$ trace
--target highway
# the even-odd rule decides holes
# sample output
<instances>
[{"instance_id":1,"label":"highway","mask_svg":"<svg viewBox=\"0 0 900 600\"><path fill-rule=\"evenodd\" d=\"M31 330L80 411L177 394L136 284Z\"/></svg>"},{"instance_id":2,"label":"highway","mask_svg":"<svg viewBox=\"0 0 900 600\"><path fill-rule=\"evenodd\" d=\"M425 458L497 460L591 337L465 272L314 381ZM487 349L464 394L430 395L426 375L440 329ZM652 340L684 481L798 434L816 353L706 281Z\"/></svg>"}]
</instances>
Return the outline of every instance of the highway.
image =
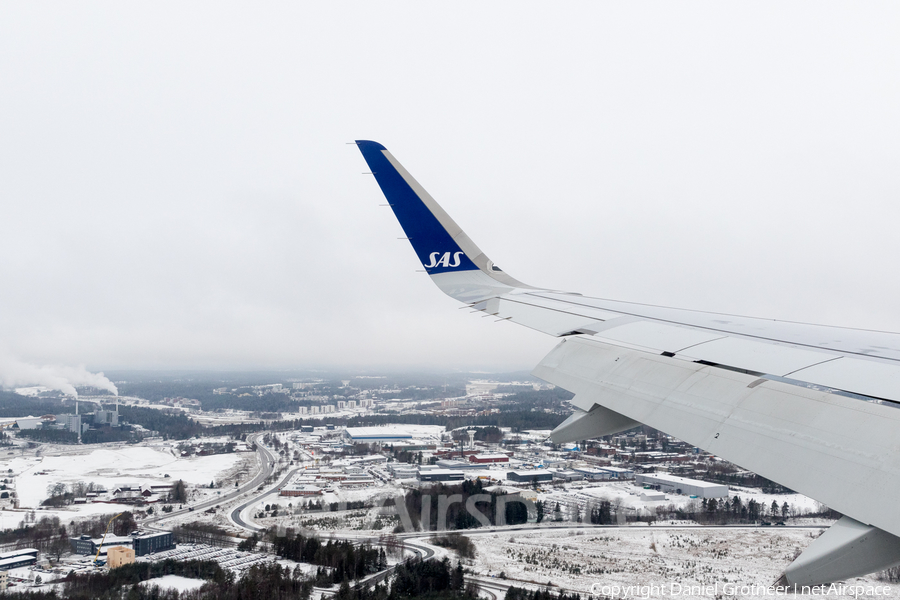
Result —
<instances>
[{"instance_id":1,"label":"highway","mask_svg":"<svg viewBox=\"0 0 900 600\"><path fill-rule=\"evenodd\" d=\"M252 532L264 531L265 528L247 522L241 517L241 513L248 507L262 500L266 497L276 492L288 482L298 471L302 470L302 467L298 467L289 472L280 482L273 487L254 497L232 510L230 517L233 522L240 527L248 530Z\"/></svg>"},{"instance_id":2,"label":"highway","mask_svg":"<svg viewBox=\"0 0 900 600\"><path fill-rule=\"evenodd\" d=\"M240 487L222 496L196 504L190 505L185 504L184 508L145 519L140 524L155 529L154 525L164 520L177 516L183 515L193 511L205 509L231 500L256 489L273 473L275 465L275 458L270 451L257 441L262 434L248 435L248 443L255 443L257 459L259 470L254 478Z\"/></svg>"}]
</instances>

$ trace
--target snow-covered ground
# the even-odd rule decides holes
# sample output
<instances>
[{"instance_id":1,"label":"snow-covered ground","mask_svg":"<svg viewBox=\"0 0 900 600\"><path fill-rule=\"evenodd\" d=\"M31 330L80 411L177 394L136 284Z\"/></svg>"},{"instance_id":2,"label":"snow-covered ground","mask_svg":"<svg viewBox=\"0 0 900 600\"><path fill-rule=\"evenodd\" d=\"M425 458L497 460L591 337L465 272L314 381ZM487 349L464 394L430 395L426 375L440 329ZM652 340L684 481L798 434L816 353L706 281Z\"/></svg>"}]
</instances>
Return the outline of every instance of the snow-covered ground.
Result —
<instances>
[{"instance_id":1,"label":"snow-covered ground","mask_svg":"<svg viewBox=\"0 0 900 600\"><path fill-rule=\"evenodd\" d=\"M200 579L188 578L176 575L167 575L142 581L139 585L146 587L150 587L157 586L162 589L173 589L182 592L198 589L206 582Z\"/></svg>"},{"instance_id":2,"label":"snow-covered ground","mask_svg":"<svg viewBox=\"0 0 900 600\"><path fill-rule=\"evenodd\" d=\"M74 519L80 519L94 515L110 515L125 511L133 511L134 507L129 505L105 503L90 503L92 504L77 505L56 509L42 509L35 511L30 509L0 510L0 529L15 529L22 525L28 525L44 517L58 517L63 525Z\"/></svg>"},{"instance_id":3,"label":"snow-covered ground","mask_svg":"<svg viewBox=\"0 0 900 600\"><path fill-rule=\"evenodd\" d=\"M264 527L308 527L330 531L348 529L374 528L389 531L396 525L398 519L391 517L379 518L380 508L352 510L324 511L303 511L298 509L306 502L320 502L325 506L336 503L372 500L379 506L389 498L403 494L404 490L398 485L393 483L354 489L341 488L339 483L333 486L334 491L308 498L279 496L276 488L261 498L251 507L245 511L244 518ZM255 518L257 513L264 510L265 505L278 506L279 517Z\"/></svg>"},{"instance_id":4,"label":"snow-covered ground","mask_svg":"<svg viewBox=\"0 0 900 600\"><path fill-rule=\"evenodd\" d=\"M654 586L630 597L655 598L672 598L748 597L762 594L727 594L725 584L770 586L788 564L821 533L821 529L769 528L674 528L654 526L592 529L547 529L531 532L510 532L502 535L465 532L477 546L477 557L470 565L476 573L489 576L504 573L509 580L555 585L587 594L606 586L607 591L628 586ZM880 586L883 593L885 584L871 575L847 583ZM886 597L900 598L900 586L889 586ZM713 594L709 587L689 593L687 586L717 586ZM797 599L823 596L796 594ZM827 594L834 597L847 597L842 594Z\"/></svg>"},{"instance_id":5,"label":"snow-covered ground","mask_svg":"<svg viewBox=\"0 0 900 600\"><path fill-rule=\"evenodd\" d=\"M700 512L701 500L675 494L667 494L664 501L643 501L639 498L645 490L640 486L634 485L634 481L604 481L606 482L568 484L563 488L535 494L542 501L566 503L578 502L582 505L608 500L613 506L622 507L631 514L650 514L660 507L672 505L677 508L688 509L692 504L695 512ZM820 511L824 508L816 501L800 494L763 494L759 489L730 487L728 501L737 495L745 506L751 499L767 507L774 501L780 506L786 502L789 507L789 517L807 513Z\"/></svg>"},{"instance_id":6,"label":"snow-covered ground","mask_svg":"<svg viewBox=\"0 0 900 600\"><path fill-rule=\"evenodd\" d=\"M70 484L79 481L96 484L110 490L121 484L169 484L180 479L191 485L206 484L219 479L220 475L236 466L244 455L236 453L181 458L169 444L152 446L125 446L87 450L73 447L72 453L50 456L18 456L0 461L0 471L11 471L21 507L37 507L47 496L48 487L57 483ZM95 512L89 504L76 506L79 511ZM102 512L113 510L109 504Z\"/></svg>"}]
</instances>

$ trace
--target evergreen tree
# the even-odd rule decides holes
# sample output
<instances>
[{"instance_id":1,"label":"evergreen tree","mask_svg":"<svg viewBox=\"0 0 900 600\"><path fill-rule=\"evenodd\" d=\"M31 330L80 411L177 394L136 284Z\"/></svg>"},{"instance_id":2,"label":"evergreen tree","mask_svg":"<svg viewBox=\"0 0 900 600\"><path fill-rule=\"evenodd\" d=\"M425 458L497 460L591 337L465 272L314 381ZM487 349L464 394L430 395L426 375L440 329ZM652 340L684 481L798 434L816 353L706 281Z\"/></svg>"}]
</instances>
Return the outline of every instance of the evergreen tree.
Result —
<instances>
[{"instance_id":1,"label":"evergreen tree","mask_svg":"<svg viewBox=\"0 0 900 600\"><path fill-rule=\"evenodd\" d=\"M451 579L450 585L450 589L454 591L461 591L464 587L465 584L464 579L464 574L462 566L460 561L458 561L457 566L454 570Z\"/></svg>"}]
</instances>

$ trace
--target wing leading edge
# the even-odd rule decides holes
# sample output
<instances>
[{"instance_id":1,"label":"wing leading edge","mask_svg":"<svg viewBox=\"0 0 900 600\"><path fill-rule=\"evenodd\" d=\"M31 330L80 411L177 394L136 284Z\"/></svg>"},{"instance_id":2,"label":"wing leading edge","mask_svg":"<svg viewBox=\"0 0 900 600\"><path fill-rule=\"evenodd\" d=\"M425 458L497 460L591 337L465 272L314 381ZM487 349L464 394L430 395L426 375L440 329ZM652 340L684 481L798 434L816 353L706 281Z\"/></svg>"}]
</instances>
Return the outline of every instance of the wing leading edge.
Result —
<instances>
[{"instance_id":1,"label":"wing leading edge","mask_svg":"<svg viewBox=\"0 0 900 600\"><path fill-rule=\"evenodd\" d=\"M606 435L644 423L697 446L824 503L847 516L787 568L782 582L809 585L860 575L900 563L900 518L883 499L900 496L900 411L875 399L900 403L900 334L830 327L719 314L600 299L529 286L500 271L424 189L381 144L369 141L356 142L428 275L442 291L480 311L565 339L535 368L534 375L577 394L571 401L577 411L551 434L558 443Z\"/></svg>"}]
</instances>

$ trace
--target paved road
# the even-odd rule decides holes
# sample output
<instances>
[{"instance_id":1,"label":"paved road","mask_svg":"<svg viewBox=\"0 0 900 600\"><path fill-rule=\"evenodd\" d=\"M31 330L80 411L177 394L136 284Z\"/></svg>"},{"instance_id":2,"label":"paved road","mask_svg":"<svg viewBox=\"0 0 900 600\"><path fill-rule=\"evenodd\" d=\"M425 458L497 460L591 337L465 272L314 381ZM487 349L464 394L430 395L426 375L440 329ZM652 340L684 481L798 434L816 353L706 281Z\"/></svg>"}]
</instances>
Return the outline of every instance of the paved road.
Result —
<instances>
[{"instance_id":1,"label":"paved road","mask_svg":"<svg viewBox=\"0 0 900 600\"><path fill-rule=\"evenodd\" d=\"M245 521L241 516L242 511L249 506L260 501L267 496L272 494L279 490L299 471L304 467L298 467L291 471L277 484L273 487L266 490L261 494L253 497L249 500L232 510L230 517L232 521L240 527L254 532L263 531L266 529Z\"/></svg>"},{"instance_id":2,"label":"paved road","mask_svg":"<svg viewBox=\"0 0 900 600\"><path fill-rule=\"evenodd\" d=\"M145 526L150 526L163 520L220 504L231 500L257 488L274 472L275 458L262 444L256 443L257 459L260 469L256 476L250 481L242 486L222 496L206 501L188 506L180 510L176 510L170 513L165 513L144 520L141 524ZM253 434L247 438L249 443L257 442L257 438L263 434Z\"/></svg>"}]
</instances>

